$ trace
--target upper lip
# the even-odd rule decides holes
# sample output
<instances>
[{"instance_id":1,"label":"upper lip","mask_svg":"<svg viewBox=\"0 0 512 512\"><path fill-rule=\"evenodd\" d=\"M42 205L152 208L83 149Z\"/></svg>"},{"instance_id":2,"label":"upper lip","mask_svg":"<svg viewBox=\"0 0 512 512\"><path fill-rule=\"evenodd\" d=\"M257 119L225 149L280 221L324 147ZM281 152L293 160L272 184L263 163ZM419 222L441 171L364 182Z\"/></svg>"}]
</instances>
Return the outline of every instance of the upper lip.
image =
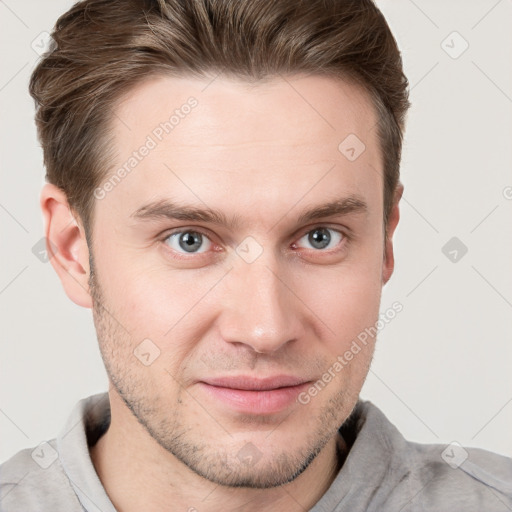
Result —
<instances>
[{"instance_id":1,"label":"upper lip","mask_svg":"<svg viewBox=\"0 0 512 512\"><path fill-rule=\"evenodd\" d=\"M286 387L290 387L303 384L310 381L303 378L295 376L279 375L263 378L257 378L249 376L231 376L215 378L202 379L201 382L205 383L212 386L243 390L260 391L266 391Z\"/></svg>"}]
</instances>

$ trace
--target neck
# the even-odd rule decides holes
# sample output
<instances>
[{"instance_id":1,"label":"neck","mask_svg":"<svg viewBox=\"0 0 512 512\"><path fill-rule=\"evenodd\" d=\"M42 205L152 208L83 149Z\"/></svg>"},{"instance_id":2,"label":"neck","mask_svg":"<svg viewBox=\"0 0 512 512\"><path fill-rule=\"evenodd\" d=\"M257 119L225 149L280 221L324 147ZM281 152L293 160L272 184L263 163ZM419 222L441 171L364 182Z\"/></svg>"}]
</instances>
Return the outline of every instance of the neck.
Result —
<instances>
[{"instance_id":1,"label":"neck","mask_svg":"<svg viewBox=\"0 0 512 512\"><path fill-rule=\"evenodd\" d=\"M290 483L274 488L260 489L224 487L209 481L198 475L160 446L126 409L125 414L120 416L112 413L111 423L107 431L90 450L92 462L101 481L115 508L120 512L134 512L140 510L151 512L168 511L171 505L173 510L223 512L244 510L248 512L274 510L300 511L309 510L323 495L336 477L346 453L346 446L341 438L334 437L327 444L303 473ZM341 440L342 454L337 447Z\"/></svg>"}]
</instances>

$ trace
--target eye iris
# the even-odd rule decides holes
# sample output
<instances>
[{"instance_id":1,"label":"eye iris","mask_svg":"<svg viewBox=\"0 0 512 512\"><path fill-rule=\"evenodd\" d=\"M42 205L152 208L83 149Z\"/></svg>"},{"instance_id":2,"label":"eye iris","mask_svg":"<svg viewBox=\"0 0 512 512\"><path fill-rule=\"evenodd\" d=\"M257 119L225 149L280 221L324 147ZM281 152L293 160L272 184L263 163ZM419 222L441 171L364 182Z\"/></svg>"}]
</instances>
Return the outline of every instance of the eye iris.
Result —
<instances>
[{"instance_id":1,"label":"eye iris","mask_svg":"<svg viewBox=\"0 0 512 512\"><path fill-rule=\"evenodd\" d=\"M193 252L201 247L202 239L202 234L195 232L186 232L179 237L179 244L181 248L188 252Z\"/></svg>"},{"instance_id":2,"label":"eye iris","mask_svg":"<svg viewBox=\"0 0 512 512\"><path fill-rule=\"evenodd\" d=\"M324 228L314 229L308 236L309 241L315 248L322 249L329 245L331 240L331 236L328 230Z\"/></svg>"}]
</instances>

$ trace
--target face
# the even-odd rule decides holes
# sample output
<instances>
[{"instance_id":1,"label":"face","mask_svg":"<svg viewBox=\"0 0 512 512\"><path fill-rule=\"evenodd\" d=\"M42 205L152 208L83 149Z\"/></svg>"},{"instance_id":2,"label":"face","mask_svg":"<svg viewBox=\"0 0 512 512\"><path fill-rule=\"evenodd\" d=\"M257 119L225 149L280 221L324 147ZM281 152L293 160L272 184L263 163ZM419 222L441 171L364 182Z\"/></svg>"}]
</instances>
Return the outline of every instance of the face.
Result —
<instances>
[{"instance_id":1,"label":"face","mask_svg":"<svg viewBox=\"0 0 512 512\"><path fill-rule=\"evenodd\" d=\"M374 348L371 338L348 363L336 365L360 333L377 322L386 263L384 253L382 164L375 127L376 118L368 96L352 85L320 76L294 76L253 86L224 79L153 78L133 89L118 106L112 127L117 160L96 196L93 247L95 277L92 288L94 319L101 350L113 391L121 396L126 407L159 445L204 478L225 485L257 487L276 486L290 481L302 472L334 435L353 408L367 373ZM354 133L366 147L357 158L340 143Z\"/></svg>"}]
</instances>

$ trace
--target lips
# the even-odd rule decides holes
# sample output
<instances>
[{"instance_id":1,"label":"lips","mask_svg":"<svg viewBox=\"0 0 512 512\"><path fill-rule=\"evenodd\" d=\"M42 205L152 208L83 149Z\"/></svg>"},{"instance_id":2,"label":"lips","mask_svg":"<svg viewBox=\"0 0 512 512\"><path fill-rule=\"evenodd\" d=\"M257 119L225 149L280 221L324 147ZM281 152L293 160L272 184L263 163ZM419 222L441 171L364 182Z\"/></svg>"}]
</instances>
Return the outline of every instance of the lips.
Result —
<instances>
[{"instance_id":1,"label":"lips","mask_svg":"<svg viewBox=\"0 0 512 512\"><path fill-rule=\"evenodd\" d=\"M214 386L241 390L254 391L267 391L287 387L291 387L306 383L305 379L293 376L280 375L261 379L247 376L239 376L205 379L201 382Z\"/></svg>"},{"instance_id":2,"label":"lips","mask_svg":"<svg viewBox=\"0 0 512 512\"><path fill-rule=\"evenodd\" d=\"M204 379L196 384L209 398L214 399L216 406L247 414L274 414L287 409L296 402L297 397L300 392L307 388L310 382L301 377L280 375L263 378L256 378L248 376L236 376Z\"/></svg>"}]
</instances>

